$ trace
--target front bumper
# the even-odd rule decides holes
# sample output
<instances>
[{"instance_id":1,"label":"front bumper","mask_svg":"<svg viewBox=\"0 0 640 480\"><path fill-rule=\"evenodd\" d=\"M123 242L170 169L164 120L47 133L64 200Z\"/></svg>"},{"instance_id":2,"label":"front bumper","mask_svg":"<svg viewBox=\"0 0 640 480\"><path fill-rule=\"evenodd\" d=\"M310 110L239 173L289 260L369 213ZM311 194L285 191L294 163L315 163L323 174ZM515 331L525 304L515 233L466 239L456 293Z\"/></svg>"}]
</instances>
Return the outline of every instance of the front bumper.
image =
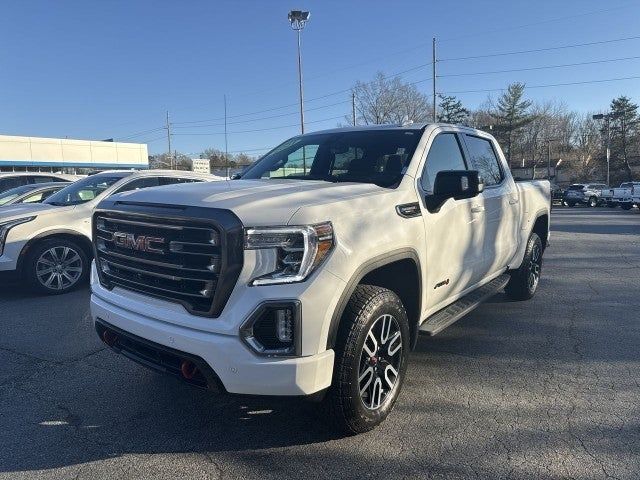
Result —
<instances>
[{"instance_id":1,"label":"front bumper","mask_svg":"<svg viewBox=\"0 0 640 480\"><path fill-rule=\"evenodd\" d=\"M91 310L94 321L102 321L133 335L201 359L211 368L226 391L230 393L260 395L310 395L326 388L331 384L334 356L333 349L312 356L289 358L271 358L259 357L248 350L238 336L224 335L198 331L162 322L137 314L105 301L92 294L91 301Z\"/></svg>"}]
</instances>

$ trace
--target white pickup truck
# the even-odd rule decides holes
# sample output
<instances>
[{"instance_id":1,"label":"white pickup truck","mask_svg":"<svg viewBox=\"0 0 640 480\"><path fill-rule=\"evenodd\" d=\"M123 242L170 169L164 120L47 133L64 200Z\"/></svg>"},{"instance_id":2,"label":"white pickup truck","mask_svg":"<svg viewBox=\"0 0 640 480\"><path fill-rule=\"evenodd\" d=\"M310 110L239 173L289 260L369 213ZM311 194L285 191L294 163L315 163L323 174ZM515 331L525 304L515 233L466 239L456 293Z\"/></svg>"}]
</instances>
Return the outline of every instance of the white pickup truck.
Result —
<instances>
[{"instance_id":1,"label":"white pickup truck","mask_svg":"<svg viewBox=\"0 0 640 480\"><path fill-rule=\"evenodd\" d=\"M99 204L93 219L95 265L92 271L91 311L99 337L114 350L150 368L176 376L193 385L239 394L305 396L323 400L338 427L352 433L368 431L384 420L395 403L406 374L410 351L421 333L435 335L501 289L512 299L527 300L536 293L549 234L550 186L547 181L515 183L500 148L492 136L477 130L440 123L336 129L294 137L269 152L236 180L130 192L110 197Z\"/></svg>"},{"instance_id":2,"label":"white pickup truck","mask_svg":"<svg viewBox=\"0 0 640 480\"><path fill-rule=\"evenodd\" d=\"M625 210L630 210L634 204L638 204L638 200L637 197L640 197L640 182L624 182L617 188L603 189L601 193L601 198L603 202L606 202L609 207L615 207L619 205Z\"/></svg>"}]
</instances>

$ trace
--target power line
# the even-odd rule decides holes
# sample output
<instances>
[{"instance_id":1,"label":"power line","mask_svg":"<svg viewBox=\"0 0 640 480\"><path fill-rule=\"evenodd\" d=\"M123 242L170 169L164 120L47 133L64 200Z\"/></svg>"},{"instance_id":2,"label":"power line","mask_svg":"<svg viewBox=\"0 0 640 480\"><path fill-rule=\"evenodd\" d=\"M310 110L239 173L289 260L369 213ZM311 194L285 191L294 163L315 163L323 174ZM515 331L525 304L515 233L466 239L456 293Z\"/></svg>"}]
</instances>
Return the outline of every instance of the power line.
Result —
<instances>
[{"instance_id":1,"label":"power line","mask_svg":"<svg viewBox=\"0 0 640 480\"><path fill-rule=\"evenodd\" d=\"M601 83L620 81L636 79L640 79L640 76L630 76L628 77L622 77L616 78L595 80L572 82L560 83L541 85L526 85L526 89L542 88L566 86L577 85ZM454 91L442 92L440 93L449 94L476 93L488 92L503 91L506 89L504 88L483 89L459 91Z\"/></svg>"},{"instance_id":2,"label":"power line","mask_svg":"<svg viewBox=\"0 0 640 480\"><path fill-rule=\"evenodd\" d=\"M636 5L635 1L626 4L610 8L602 9L576 14L568 15L560 17L523 24L502 28L482 31L458 36L441 39L439 39L440 42L445 41L449 41L473 37L476 36L505 31L516 30L544 24L553 23L570 19L618 10Z\"/></svg>"},{"instance_id":3,"label":"power line","mask_svg":"<svg viewBox=\"0 0 640 480\"><path fill-rule=\"evenodd\" d=\"M563 64L548 65L542 66L522 68L475 72L468 72L458 73L439 75L439 77L449 77L468 76L492 74L503 73L507 73L548 69L586 65L616 62L636 59L640 59L640 56L632 56L630 57L625 57L610 59L604 59L600 60Z\"/></svg>"},{"instance_id":4,"label":"power line","mask_svg":"<svg viewBox=\"0 0 640 480\"><path fill-rule=\"evenodd\" d=\"M438 62L457 61L504 56L541 52L589 46L613 43L631 40L640 39L640 35L634 36L600 41L575 44L526 50L504 52L471 56L458 57L439 59Z\"/></svg>"},{"instance_id":5,"label":"power line","mask_svg":"<svg viewBox=\"0 0 640 480\"><path fill-rule=\"evenodd\" d=\"M132 138L150 133L151 133L165 129L165 127L159 127L151 129L150 129L138 132L125 136L119 137L115 137L123 140L131 138Z\"/></svg>"},{"instance_id":6,"label":"power line","mask_svg":"<svg viewBox=\"0 0 640 480\"><path fill-rule=\"evenodd\" d=\"M300 124L292 124L290 125L285 125L274 127L246 130L240 131L226 132L229 134L233 134L250 133L264 131L275 130L287 128L296 127ZM203 135L224 135L224 132L195 132L191 133L176 133L172 135L188 136ZM326 118L305 123L309 124L319 123L332 120L344 118L344 114L339 116Z\"/></svg>"}]
</instances>

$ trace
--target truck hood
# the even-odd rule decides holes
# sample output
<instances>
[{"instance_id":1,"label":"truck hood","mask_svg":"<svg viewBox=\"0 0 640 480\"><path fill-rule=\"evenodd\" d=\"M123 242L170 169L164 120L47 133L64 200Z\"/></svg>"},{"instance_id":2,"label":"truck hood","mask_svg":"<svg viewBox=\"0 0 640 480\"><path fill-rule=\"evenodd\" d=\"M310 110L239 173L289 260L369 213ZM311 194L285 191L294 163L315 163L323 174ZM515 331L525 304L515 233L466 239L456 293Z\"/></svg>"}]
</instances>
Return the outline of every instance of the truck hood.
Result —
<instances>
[{"instance_id":1,"label":"truck hood","mask_svg":"<svg viewBox=\"0 0 640 480\"><path fill-rule=\"evenodd\" d=\"M16 218L21 218L57 210L63 207L40 203L31 203L27 204L19 204L0 207L0 221L9 220Z\"/></svg>"},{"instance_id":2,"label":"truck hood","mask_svg":"<svg viewBox=\"0 0 640 480\"><path fill-rule=\"evenodd\" d=\"M183 184L133 191L111 196L109 201L121 201L193 206L228 209L234 212L245 225L261 226L287 224L295 212L302 207L320 205L389 191L389 189L370 184L358 183L336 183L306 180L243 180L239 180Z\"/></svg>"}]
</instances>

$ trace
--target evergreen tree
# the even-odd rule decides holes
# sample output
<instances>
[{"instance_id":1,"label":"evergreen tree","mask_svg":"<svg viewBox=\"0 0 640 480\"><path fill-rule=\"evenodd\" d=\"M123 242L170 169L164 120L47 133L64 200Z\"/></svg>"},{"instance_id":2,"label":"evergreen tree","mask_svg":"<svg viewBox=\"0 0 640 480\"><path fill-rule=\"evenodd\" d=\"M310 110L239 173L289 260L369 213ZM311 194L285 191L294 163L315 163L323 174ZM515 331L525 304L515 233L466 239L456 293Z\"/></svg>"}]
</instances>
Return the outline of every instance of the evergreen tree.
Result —
<instances>
[{"instance_id":1,"label":"evergreen tree","mask_svg":"<svg viewBox=\"0 0 640 480\"><path fill-rule=\"evenodd\" d=\"M505 147L505 151L508 162L511 164L512 146L521 129L532 121L534 117L528 112L533 102L523 99L525 87L523 83L517 82L509 85L506 92L502 94L498 101L496 110L493 115L496 120L495 133L501 144Z\"/></svg>"},{"instance_id":2,"label":"evergreen tree","mask_svg":"<svg viewBox=\"0 0 640 480\"><path fill-rule=\"evenodd\" d=\"M637 142L640 131L639 126L638 105L633 103L627 96L620 96L612 101L610 106L611 114L611 167L612 171L624 172L624 175L620 175L620 180L632 181L632 172L629 160L630 156L638 154L637 147Z\"/></svg>"},{"instance_id":3,"label":"evergreen tree","mask_svg":"<svg viewBox=\"0 0 640 480\"><path fill-rule=\"evenodd\" d=\"M470 113L463 105L461 101L454 96L445 95L439 94L440 101L437 116L438 122L454 124L466 124Z\"/></svg>"}]
</instances>

